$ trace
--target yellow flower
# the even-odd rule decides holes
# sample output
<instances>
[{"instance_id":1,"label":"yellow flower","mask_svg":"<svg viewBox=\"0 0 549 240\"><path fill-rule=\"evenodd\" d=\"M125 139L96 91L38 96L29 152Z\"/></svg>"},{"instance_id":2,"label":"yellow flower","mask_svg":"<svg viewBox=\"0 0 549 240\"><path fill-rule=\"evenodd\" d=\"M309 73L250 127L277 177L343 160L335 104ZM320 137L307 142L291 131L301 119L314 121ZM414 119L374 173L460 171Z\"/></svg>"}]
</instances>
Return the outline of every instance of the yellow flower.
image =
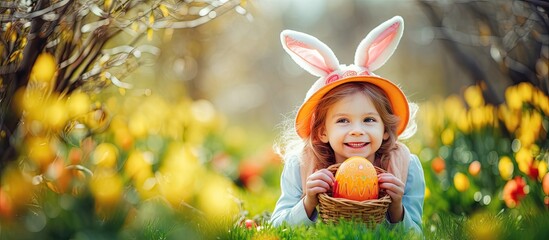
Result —
<instances>
[{"instance_id":1,"label":"yellow flower","mask_svg":"<svg viewBox=\"0 0 549 240\"><path fill-rule=\"evenodd\" d=\"M146 160L143 154L139 151L136 150L131 152L124 166L125 172L127 176L137 178L141 178L142 175L146 176L150 175L147 173L152 172L152 168L151 163Z\"/></svg>"},{"instance_id":2,"label":"yellow flower","mask_svg":"<svg viewBox=\"0 0 549 240\"><path fill-rule=\"evenodd\" d=\"M103 206L107 207L115 205L122 197L123 190L124 186L121 178L114 169L100 169L95 172L93 177L90 183L90 189L92 193L95 198L97 205L103 207Z\"/></svg>"},{"instance_id":3,"label":"yellow flower","mask_svg":"<svg viewBox=\"0 0 549 240\"><path fill-rule=\"evenodd\" d=\"M68 97L67 102L69 114L72 117L82 115L90 111L91 103L91 101L88 95L84 93L80 92L75 92Z\"/></svg>"},{"instance_id":4,"label":"yellow flower","mask_svg":"<svg viewBox=\"0 0 549 240\"><path fill-rule=\"evenodd\" d=\"M479 107L475 107L475 108L470 109L468 116L469 116L470 121L475 129L479 129L483 127L484 123L486 122L486 118L484 113L483 108Z\"/></svg>"},{"instance_id":5,"label":"yellow flower","mask_svg":"<svg viewBox=\"0 0 549 240\"><path fill-rule=\"evenodd\" d=\"M202 176L203 183L198 192L198 198L199 208L206 213L209 218L217 221L225 219L230 216L233 216L239 211L233 195L235 188L231 181L224 177L209 172L206 176Z\"/></svg>"},{"instance_id":6,"label":"yellow flower","mask_svg":"<svg viewBox=\"0 0 549 240\"><path fill-rule=\"evenodd\" d=\"M464 97L468 105L472 108L476 108L480 107L484 104L484 100L481 87L477 85L472 85L466 89L464 93Z\"/></svg>"},{"instance_id":7,"label":"yellow flower","mask_svg":"<svg viewBox=\"0 0 549 240\"><path fill-rule=\"evenodd\" d=\"M65 125L68 119L65 102L61 100L57 100L59 101L52 101L45 107L44 112L44 122L52 129L58 130L62 129Z\"/></svg>"},{"instance_id":8,"label":"yellow flower","mask_svg":"<svg viewBox=\"0 0 549 240\"><path fill-rule=\"evenodd\" d=\"M445 145L451 145L453 143L454 139L454 133L453 129L450 128L446 128L441 134L442 143Z\"/></svg>"},{"instance_id":9,"label":"yellow flower","mask_svg":"<svg viewBox=\"0 0 549 240\"><path fill-rule=\"evenodd\" d=\"M521 144L524 147L528 147L532 145L534 143L535 139L534 133L529 129L524 127L529 125L524 125L522 126L521 127L521 131L517 134Z\"/></svg>"},{"instance_id":10,"label":"yellow flower","mask_svg":"<svg viewBox=\"0 0 549 240\"><path fill-rule=\"evenodd\" d=\"M31 73L37 81L48 83L50 83L53 78L55 73L57 70L57 64L55 58L52 54L48 53L41 53L37 58L35 63L31 71Z\"/></svg>"},{"instance_id":11,"label":"yellow flower","mask_svg":"<svg viewBox=\"0 0 549 240\"><path fill-rule=\"evenodd\" d=\"M471 130L471 125L472 125L469 119L470 114L468 113L466 114L461 114L458 119L457 122L458 129L465 133L469 133Z\"/></svg>"},{"instance_id":12,"label":"yellow flower","mask_svg":"<svg viewBox=\"0 0 549 240\"><path fill-rule=\"evenodd\" d=\"M531 83L523 82L519 84L518 83L517 87L519 94L522 98L522 101L525 102L532 102L532 100L534 88Z\"/></svg>"},{"instance_id":13,"label":"yellow flower","mask_svg":"<svg viewBox=\"0 0 549 240\"><path fill-rule=\"evenodd\" d=\"M503 120L505 126L509 132L514 133L515 131L518 127L520 123L520 110L512 110L507 106L505 105L501 105L498 109L498 114L499 118Z\"/></svg>"},{"instance_id":14,"label":"yellow flower","mask_svg":"<svg viewBox=\"0 0 549 240\"><path fill-rule=\"evenodd\" d=\"M27 149L28 153L28 157L36 164L39 166L46 166L54 160L56 155L55 150L56 150L50 138L46 137L41 137L35 136L37 137L31 137L26 140Z\"/></svg>"},{"instance_id":15,"label":"yellow flower","mask_svg":"<svg viewBox=\"0 0 549 240\"><path fill-rule=\"evenodd\" d=\"M483 108L485 119L484 125L493 125L497 123L497 122L495 119L495 113L496 111L494 106L492 105L485 105Z\"/></svg>"},{"instance_id":16,"label":"yellow flower","mask_svg":"<svg viewBox=\"0 0 549 240\"><path fill-rule=\"evenodd\" d=\"M18 108L19 112L24 112L27 114L26 117L33 119L40 119L43 114L43 110L45 99L44 93L38 89L28 88L20 88L16 93L14 98L15 98Z\"/></svg>"},{"instance_id":17,"label":"yellow flower","mask_svg":"<svg viewBox=\"0 0 549 240\"><path fill-rule=\"evenodd\" d=\"M535 91L534 102L534 106L538 106L543 112L545 115L549 115L549 97L542 92L541 90L537 89Z\"/></svg>"},{"instance_id":18,"label":"yellow flower","mask_svg":"<svg viewBox=\"0 0 549 240\"><path fill-rule=\"evenodd\" d=\"M498 169L501 177L505 180L509 180L512 178L514 169L514 166L511 160L508 156L502 156L504 157L500 158L498 165Z\"/></svg>"},{"instance_id":19,"label":"yellow flower","mask_svg":"<svg viewBox=\"0 0 549 240\"><path fill-rule=\"evenodd\" d=\"M460 172L459 172L454 175L454 185L456 189L460 192L464 192L464 191L468 190L468 189L470 185L468 177L464 174Z\"/></svg>"},{"instance_id":20,"label":"yellow flower","mask_svg":"<svg viewBox=\"0 0 549 240\"><path fill-rule=\"evenodd\" d=\"M204 172L202 165L200 165L196 156L194 155L190 146L177 143L172 143L168 148L161 166L156 176L161 194L174 206L178 206L182 201L186 201L195 195L194 187L196 182L203 176Z\"/></svg>"},{"instance_id":21,"label":"yellow flower","mask_svg":"<svg viewBox=\"0 0 549 240\"><path fill-rule=\"evenodd\" d=\"M536 137L538 136L540 132L543 128L542 121L543 123L543 117L540 112L536 111L533 111L531 114L530 121L530 125L531 129L530 129Z\"/></svg>"},{"instance_id":22,"label":"yellow flower","mask_svg":"<svg viewBox=\"0 0 549 240\"><path fill-rule=\"evenodd\" d=\"M96 109L87 113L84 119L84 122L89 128L94 129L100 129L105 127L108 123L109 116L108 113L105 108L102 108L100 104L97 104Z\"/></svg>"},{"instance_id":23,"label":"yellow flower","mask_svg":"<svg viewBox=\"0 0 549 240\"><path fill-rule=\"evenodd\" d=\"M445 116L447 116L451 122L458 122L458 120L460 116L465 110L465 109L461 100L459 96L455 95L451 95L444 100L444 112ZM435 115L437 116L433 116L438 118L439 115ZM425 111L429 111L431 110L427 110Z\"/></svg>"},{"instance_id":24,"label":"yellow flower","mask_svg":"<svg viewBox=\"0 0 549 240\"><path fill-rule=\"evenodd\" d=\"M510 86L512 87L508 87L505 92L505 97L507 105L512 110L520 110L522 107L522 98L518 90L515 86Z\"/></svg>"},{"instance_id":25,"label":"yellow flower","mask_svg":"<svg viewBox=\"0 0 549 240\"><path fill-rule=\"evenodd\" d=\"M524 173L529 174L529 168L533 160L533 156L530 150L524 147L523 147L515 154L515 158L516 160L520 171Z\"/></svg>"},{"instance_id":26,"label":"yellow flower","mask_svg":"<svg viewBox=\"0 0 549 240\"><path fill-rule=\"evenodd\" d=\"M547 165L546 161L539 161L538 167L539 175L539 180L541 181L544 175L545 176L547 172Z\"/></svg>"},{"instance_id":27,"label":"yellow flower","mask_svg":"<svg viewBox=\"0 0 549 240\"><path fill-rule=\"evenodd\" d=\"M94 151L93 156L93 163L100 167L110 168L114 168L116 166L118 157L118 151L117 147L110 143L102 143L98 145Z\"/></svg>"},{"instance_id":28,"label":"yellow flower","mask_svg":"<svg viewBox=\"0 0 549 240\"><path fill-rule=\"evenodd\" d=\"M105 12L106 10L107 12L110 8L112 4L112 0L105 0L104 3Z\"/></svg>"},{"instance_id":29,"label":"yellow flower","mask_svg":"<svg viewBox=\"0 0 549 240\"><path fill-rule=\"evenodd\" d=\"M134 113L129 119L129 132L136 138L141 138L146 136L148 132L149 126L147 119L148 118L141 113Z\"/></svg>"},{"instance_id":30,"label":"yellow flower","mask_svg":"<svg viewBox=\"0 0 549 240\"><path fill-rule=\"evenodd\" d=\"M152 154L149 154L136 150L131 152L124 166L124 171L127 176L132 178L135 187L142 199L147 199L153 197L158 194L157 181L154 177L152 170Z\"/></svg>"}]
</instances>

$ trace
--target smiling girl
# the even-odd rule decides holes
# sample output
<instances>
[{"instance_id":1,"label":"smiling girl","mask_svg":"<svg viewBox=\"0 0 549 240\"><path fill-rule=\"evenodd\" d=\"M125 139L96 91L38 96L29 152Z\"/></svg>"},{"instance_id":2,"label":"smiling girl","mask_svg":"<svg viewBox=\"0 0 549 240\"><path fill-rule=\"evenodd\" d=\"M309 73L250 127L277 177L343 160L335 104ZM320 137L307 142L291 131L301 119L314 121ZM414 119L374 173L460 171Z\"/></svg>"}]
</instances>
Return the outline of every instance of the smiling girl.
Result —
<instances>
[{"instance_id":1,"label":"smiling girl","mask_svg":"<svg viewBox=\"0 0 549 240\"><path fill-rule=\"evenodd\" d=\"M403 31L403 19L397 16L380 25L370 32L359 45L355 54L355 63L349 66L341 65L331 50L323 43L311 36L303 33L287 30L281 32L281 40L284 48L296 63L312 74L320 77L307 93L305 100L297 112L295 124L291 129L291 133L297 133L297 138L283 143L285 150L283 154L285 163L281 178L281 194L271 218L271 223L276 226L285 222L291 225L314 223L317 219L318 194L330 191L334 183L334 175L325 168L333 164L342 162L346 159L355 156L365 157L375 165L387 171L378 175L379 187L385 190L392 200L387 212L386 224L390 226L399 224L422 233L422 217L425 186L423 172L418 158L409 152L408 148L397 140L413 135L415 128L414 116L418 106L408 102L400 88L390 81L375 75L371 72L382 66L395 50Z\"/></svg>"}]
</instances>

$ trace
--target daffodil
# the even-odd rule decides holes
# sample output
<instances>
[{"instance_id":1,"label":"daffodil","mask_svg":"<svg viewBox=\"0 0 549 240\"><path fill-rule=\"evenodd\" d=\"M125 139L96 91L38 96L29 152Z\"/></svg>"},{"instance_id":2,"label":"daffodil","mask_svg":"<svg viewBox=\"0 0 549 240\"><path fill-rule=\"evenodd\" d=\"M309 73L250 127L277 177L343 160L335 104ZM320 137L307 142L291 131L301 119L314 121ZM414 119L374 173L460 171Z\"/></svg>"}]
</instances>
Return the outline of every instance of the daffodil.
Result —
<instances>
[{"instance_id":1,"label":"daffodil","mask_svg":"<svg viewBox=\"0 0 549 240\"><path fill-rule=\"evenodd\" d=\"M444 115L450 119L450 121L455 122L459 119L460 114L461 114L465 111L465 107L463 105L462 101L459 96L455 95L449 95L444 101L444 108L443 106L444 111ZM430 110L425 110L428 111Z\"/></svg>"},{"instance_id":2,"label":"daffodil","mask_svg":"<svg viewBox=\"0 0 549 240\"><path fill-rule=\"evenodd\" d=\"M481 87L478 85L474 85L467 87L464 93L464 98L468 105L472 108L476 108L480 107L484 104L484 100Z\"/></svg>"},{"instance_id":3,"label":"daffodil","mask_svg":"<svg viewBox=\"0 0 549 240\"><path fill-rule=\"evenodd\" d=\"M186 202L195 195L195 191L194 187L199 178L203 176L205 170L199 163L195 154L193 154L191 146L178 143L174 143L169 146L162 163L162 165L156 175L157 181L159 185L160 193L174 206L178 206L182 201Z\"/></svg>"},{"instance_id":4,"label":"daffodil","mask_svg":"<svg viewBox=\"0 0 549 240\"><path fill-rule=\"evenodd\" d=\"M475 107L475 108L470 109L469 114L469 119L474 129L481 129L486 121L486 117L484 113L483 108L479 107Z\"/></svg>"},{"instance_id":5,"label":"daffodil","mask_svg":"<svg viewBox=\"0 0 549 240\"><path fill-rule=\"evenodd\" d=\"M523 82L522 82L517 85L517 90L522 99L523 102L532 102L532 99L534 88L531 83Z\"/></svg>"},{"instance_id":6,"label":"daffodil","mask_svg":"<svg viewBox=\"0 0 549 240\"><path fill-rule=\"evenodd\" d=\"M542 160L543 161L539 161L538 167L539 175L539 180L542 180L543 176L545 176L547 172L547 162Z\"/></svg>"},{"instance_id":7,"label":"daffodil","mask_svg":"<svg viewBox=\"0 0 549 240\"><path fill-rule=\"evenodd\" d=\"M52 101L44 108L44 117L43 122L45 122L47 126L51 129L59 131L65 126L69 117L67 113L67 108L65 103L61 98L60 100Z\"/></svg>"},{"instance_id":8,"label":"daffodil","mask_svg":"<svg viewBox=\"0 0 549 240\"><path fill-rule=\"evenodd\" d=\"M67 97L67 107L69 115L69 116L74 117L83 115L87 113L91 110L91 101L89 95L85 93L81 92L76 92Z\"/></svg>"},{"instance_id":9,"label":"daffodil","mask_svg":"<svg viewBox=\"0 0 549 240\"><path fill-rule=\"evenodd\" d=\"M511 160L508 156L504 156L499 160L498 165L498 167L499 173L502 179L507 180L511 179L511 178L513 175L514 170L514 166Z\"/></svg>"},{"instance_id":10,"label":"daffodil","mask_svg":"<svg viewBox=\"0 0 549 240\"><path fill-rule=\"evenodd\" d=\"M514 133L515 131L518 127L520 123L520 115L518 110L512 110L506 105L500 105L498 109L498 114L499 118L503 120L505 126L509 132Z\"/></svg>"},{"instance_id":11,"label":"daffodil","mask_svg":"<svg viewBox=\"0 0 549 240\"><path fill-rule=\"evenodd\" d=\"M110 143L100 143L96 148L93 153L93 163L98 167L106 168L115 169L117 164L119 152L118 148L114 145Z\"/></svg>"},{"instance_id":12,"label":"daffodil","mask_svg":"<svg viewBox=\"0 0 549 240\"><path fill-rule=\"evenodd\" d=\"M56 148L54 142L51 138L43 136L33 136L35 137L30 137L26 139L27 152L28 156L36 165L40 167L44 167L51 163L55 159L56 155Z\"/></svg>"},{"instance_id":13,"label":"daffodil","mask_svg":"<svg viewBox=\"0 0 549 240\"><path fill-rule=\"evenodd\" d=\"M531 165L533 160L533 156L530 150L524 147L523 147L515 154L515 158L516 160L520 171L527 174L529 173L529 169Z\"/></svg>"},{"instance_id":14,"label":"daffodil","mask_svg":"<svg viewBox=\"0 0 549 240\"><path fill-rule=\"evenodd\" d=\"M455 188L460 192L463 192L469 189L470 183L468 177L464 174L460 172L457 172L454 176L453 180Z\"/></svg>"},{"instance_id":15,"label":"daffodil","mask_svg":"<svg viewBox=\"0 0 549 240\"><path fill-rule=\"evenodd\" d=\"M522 107L522 96L521 98L520 93L515 85L510 87L508 87L505 91L505 98L507 106L512 110L520 110Z\"/></svg>"},{"instance_id":16,"label":"daffodil","mask_svg":"<svg viewBox=\"0 0 549 240\"><path fill-rule=\"evenodd\" d=\"M208 173L207 176L203 176L203 180L204 182L200 188L200 191L197 193L198 197L199 208L206 213L206 214L211 220L218 221L222 220L228 217L233 216L238 212L238 206L233 195L236 189L233 183L226 178L216 174Z\"/></svg>"},{"instance_id":17,"label":"daffodil","mask_svg":"<svg viewBox=\"0 0 549 240\"><path fill-rule=\"evenodd\" d=\"M450 128L446 128L441 134L441 139L443 144L446 145L451 145L453 143L454 139L454 130Z\"/></svg>"},{"instance_id":18,"label":"daffodil","mask_svg":"<svg viewBox=\"0 0 549 240\"><path fill-rule=\"evenodd\" d=\"M31 71L31 76L32 76L39 82L48 83L46 84L51 84L51 82L57 69L57 65L55 57L52 54L48 53L41 53L37 58L33 67Z\"/></svg>"},{"instance_id":19,"label":"daffodil","mask_svg":"<svg viewBox=\"0 0 549 240\"><path fill-rule=\"evenodd\" d=\"M101 168L94 172L93 178L90 182L90 189L95 199L97 207L102 208L102 207L109 208L114 206L121 200L123 195L124 185L121 177L117 174L116 170L112 169Z\"/></svg>"}]
</instances>

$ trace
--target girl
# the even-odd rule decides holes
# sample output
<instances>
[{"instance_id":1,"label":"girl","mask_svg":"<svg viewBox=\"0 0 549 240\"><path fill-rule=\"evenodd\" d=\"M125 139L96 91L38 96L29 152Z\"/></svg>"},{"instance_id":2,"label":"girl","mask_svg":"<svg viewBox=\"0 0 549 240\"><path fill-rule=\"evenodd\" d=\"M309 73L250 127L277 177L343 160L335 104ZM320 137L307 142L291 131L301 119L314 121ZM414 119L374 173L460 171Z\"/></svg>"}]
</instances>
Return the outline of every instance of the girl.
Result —
<instances>
[{"instance_id":1,"label":"girl","mask_svg":"<svg viewBox=\"0 0 549 240\"><path fill-rule=\"evenodd\" d=\"M408 102L400 88L388 80L376 76L371 72L382 66L395 50L403 31L403 19L397 16L374 28L360 43L355 54L355 64L347 66L340 64L331 49L314 37L303 33L287 30L281 33L282 46L298 64L313 75L320 77L307 93L305 100L299 109L291 132L297 133L298 138L285 138L283 156L285 163L281 178L281 194L271 218L271 223L276 226L285 222L290 225L315 223L317 216L318 194L330 191L334 182L334 175L325 168L333 164L340 163L351 156L362 156L372 161L374 165L388 171L378 175L379 187L387 192L392 201L387 212L387 223L391 225L397 223L420 232L425 186L422 168L417 156L411 154L405 145L396 140L412 136L415 131L414 117L418 106Z\"/></svg>"}]
</instances>

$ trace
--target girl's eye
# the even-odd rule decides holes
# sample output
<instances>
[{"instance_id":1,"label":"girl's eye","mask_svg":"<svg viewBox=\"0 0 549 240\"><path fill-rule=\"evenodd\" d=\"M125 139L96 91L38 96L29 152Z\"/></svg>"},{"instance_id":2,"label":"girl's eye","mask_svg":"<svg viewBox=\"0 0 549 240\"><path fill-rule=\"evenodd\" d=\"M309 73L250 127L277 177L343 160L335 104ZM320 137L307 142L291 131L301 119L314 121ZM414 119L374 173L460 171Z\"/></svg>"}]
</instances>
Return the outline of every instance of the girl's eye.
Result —
<instances>
[{"instance_id":1,"label":"girl's eye","mask_svg":"<svg viewBox=\"0 0 549 240\"><path fill-rule=\"evenodd\" d=\"M372 117L368 117L364 119L364 122L376 122L376 119Z\"/></svg>"},{"instance_id":2,"label":"girl's eye","mask_svg":"<svg viewBox=\"0 0 549 240\"><path fill-rule=\"evenodd\" d=\"M336 123L348 123L349 121L348 120L344 118L339 118L341 119L337 119Z\"/></svg>"}]
</instances>

